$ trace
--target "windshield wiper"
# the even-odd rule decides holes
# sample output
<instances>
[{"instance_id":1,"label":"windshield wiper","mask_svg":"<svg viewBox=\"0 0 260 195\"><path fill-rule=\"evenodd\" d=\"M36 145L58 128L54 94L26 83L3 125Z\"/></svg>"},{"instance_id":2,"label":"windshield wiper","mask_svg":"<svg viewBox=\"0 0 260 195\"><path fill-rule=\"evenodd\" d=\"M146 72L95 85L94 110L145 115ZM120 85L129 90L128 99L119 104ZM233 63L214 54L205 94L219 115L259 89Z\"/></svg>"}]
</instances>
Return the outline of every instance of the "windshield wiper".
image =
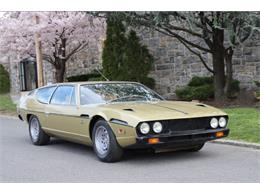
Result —
<instances>
[{"instance_id":1,"label":"windshield wiper","mask_svg":"<svg viewBox=\"0 0 260 195\"><path fill-rule=\"evenodd\" d=\"M108 101L108 103L115 102L123 99L136 98L145 98L146 102L147 101L147 97L139 95L128 95L130 96L125 96L113 99L113 100Z\"/></svg>"}]
</instances>

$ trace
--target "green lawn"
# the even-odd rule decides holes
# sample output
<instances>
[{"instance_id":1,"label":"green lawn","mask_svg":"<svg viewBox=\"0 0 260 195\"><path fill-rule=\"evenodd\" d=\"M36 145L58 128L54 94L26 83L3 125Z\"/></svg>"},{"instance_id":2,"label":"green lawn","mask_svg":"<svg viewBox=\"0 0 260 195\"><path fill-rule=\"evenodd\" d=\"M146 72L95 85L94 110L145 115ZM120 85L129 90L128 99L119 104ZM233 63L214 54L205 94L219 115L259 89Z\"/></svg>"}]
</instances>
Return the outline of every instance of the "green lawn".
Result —
<instances>
[{"instance_id":1,"label":"green lawn","mask_svg":"<svg viewBox=\"0 0 260 195\"><path fill-rule=\"evenodd\" d=\"M238 140L251 142L260 143L260 110L255 108L229 108L224 110L229 116L229 121L228 126L230 129L230 135L226 138L229 139Z\"/></svg>"},{"instance_id":2,"label":"green lawn","mask_svg":"<svg viewBox=\"0 0 260 195\"><path fill-rule=\"evenodd\" d=\"M7 94L0 94L0 112L3 112L12 113L16 112L16 106L11 100L10 96Z\"/></svg>"}]
</instances>

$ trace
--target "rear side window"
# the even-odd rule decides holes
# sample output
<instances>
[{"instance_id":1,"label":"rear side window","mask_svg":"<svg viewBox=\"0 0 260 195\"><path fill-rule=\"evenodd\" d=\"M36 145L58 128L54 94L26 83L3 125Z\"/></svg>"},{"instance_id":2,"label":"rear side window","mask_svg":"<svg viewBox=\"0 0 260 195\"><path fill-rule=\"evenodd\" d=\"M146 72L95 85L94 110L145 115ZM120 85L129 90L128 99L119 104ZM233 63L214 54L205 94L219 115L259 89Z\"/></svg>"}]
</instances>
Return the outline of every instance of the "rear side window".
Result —
<instances>
[{"instance_id":1,"label":"rear side window","mask_svg":"<svg viewBox=\"0 0 260 195\"><path fill-rule=\"evenodd\" d=\"M50 103L52 104L67 105L75 105L75 91L74 86L59 86L56 91L55 91L53 95Z\"/></svg>"},{"instance_id":2,"label":"rear side window","mask_svg":"<svg viewBox=\"0 0 260 195\"><path fill-rule=\"evenodd\" d=\"M51 96L56 87L57 86L52 86L54 87L48 87L42 88L38 90L36 95L37 97L37 99L39 102L47 104L48 103Z\"/></svg>"}]
</instances>

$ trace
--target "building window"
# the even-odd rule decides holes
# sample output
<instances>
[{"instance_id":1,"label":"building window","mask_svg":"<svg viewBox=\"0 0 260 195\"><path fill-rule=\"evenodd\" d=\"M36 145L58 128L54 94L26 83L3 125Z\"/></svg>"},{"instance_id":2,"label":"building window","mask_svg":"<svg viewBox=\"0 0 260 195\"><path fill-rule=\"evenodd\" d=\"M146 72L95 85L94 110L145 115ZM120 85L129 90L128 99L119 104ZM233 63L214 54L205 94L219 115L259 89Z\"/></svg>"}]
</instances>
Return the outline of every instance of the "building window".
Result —
<instances>
[{"instance_id":1,"label":"building window","mask_svg":"<svg viewBox=\"0 0 260 195\"><path fill-rule=\"evenodd\" d=\"M20 62L20 87L21 91L29 91L34 89L38 87L37 79L37 75L36 62L34 58L26 58Z\"/></svg>"}]
</instances>

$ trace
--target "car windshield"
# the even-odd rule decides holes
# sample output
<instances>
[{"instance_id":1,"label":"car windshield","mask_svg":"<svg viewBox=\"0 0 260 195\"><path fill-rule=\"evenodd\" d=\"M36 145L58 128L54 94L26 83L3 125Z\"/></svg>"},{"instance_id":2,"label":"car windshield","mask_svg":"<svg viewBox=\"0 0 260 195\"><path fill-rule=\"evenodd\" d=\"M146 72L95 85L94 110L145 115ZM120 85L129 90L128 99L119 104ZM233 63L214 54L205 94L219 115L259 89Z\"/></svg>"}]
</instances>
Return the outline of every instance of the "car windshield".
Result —
<instances>
[{"instance_id":1,"label":"car windshield","mask_svg":"<svg viewBox=\"0 0 260 195\"><path fill-rule=\"evenodd\" d=\"M154 101L163 100L163 98L148 88L140 84L136 83L99 83L95 84L90 84L82 85L80 88L80 97L81 105L89 104L108 103L118 102L139 101Z\"/></svg>"}]
</instances>

